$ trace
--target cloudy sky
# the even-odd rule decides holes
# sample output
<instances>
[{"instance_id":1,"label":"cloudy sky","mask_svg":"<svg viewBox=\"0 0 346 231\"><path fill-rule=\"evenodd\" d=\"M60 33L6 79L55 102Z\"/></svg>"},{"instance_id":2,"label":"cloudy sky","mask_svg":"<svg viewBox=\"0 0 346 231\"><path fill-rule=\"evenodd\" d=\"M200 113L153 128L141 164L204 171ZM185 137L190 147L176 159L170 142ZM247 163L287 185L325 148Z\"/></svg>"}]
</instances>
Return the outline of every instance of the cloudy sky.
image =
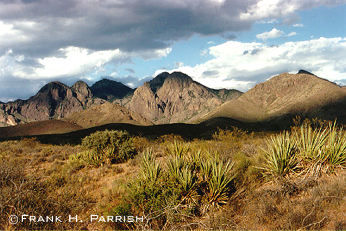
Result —
<instances>
[{"instance_id":1,"label":"cloudy sky","mask_svg":"<svg viewBox=\"0 0 346 231\"><path fill-rule=\"evenodd\" d=\"M178 70L189 74L193 79L213 88L234 88L244 91L276 74L284 72L293 72L304 69L342 85L346 84L346 0L113 0L0 0L0 102L20 98L25 99L32 95L47 82L57 80L70 85L81 78L90 84L106 76L122 82L132 87L136 87L161 72Z\"/></svg>"}]
</instances>

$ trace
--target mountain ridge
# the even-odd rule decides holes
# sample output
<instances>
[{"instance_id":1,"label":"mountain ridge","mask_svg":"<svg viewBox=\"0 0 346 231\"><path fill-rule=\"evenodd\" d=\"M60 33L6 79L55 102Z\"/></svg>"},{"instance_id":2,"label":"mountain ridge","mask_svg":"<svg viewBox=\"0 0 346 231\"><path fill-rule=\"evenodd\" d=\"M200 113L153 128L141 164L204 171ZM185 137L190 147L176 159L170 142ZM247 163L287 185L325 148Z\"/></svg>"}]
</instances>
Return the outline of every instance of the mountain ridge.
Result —
<instances>
[{"instance_id":1,"label":"mountain ridge","mask_svg":"<svg viewBox=\"0 0 346 231\"><path fill-rule=\"evenodd\" d=\"M237 99L226 102L220 107L212 111L202 118L205 120L217 117L226 117L248 122L263 121L276 117L287 115L292 115L296 114L310 116L314 116L333 120L333 117L338 117L345 121L346 113L342 106L346 103L346 88L341 87L334 83L314 75L300 72L296 74L283 73L257 85L245 93ZM328 105L336 105L332 108L329 106L329 110L324 110ZM333 111L333 114L327 111Z\"/></svg>"},{"instance_id":2,"label":"mountain ridge","mask_svg":"<svg viewBox=\"0 0 346 231\"><path fill-rule=\"evenodd\" d=\"M90 87L85 82L80 80L76 82L70 87L58 81L54 81L46 84L33 96L26 100L17 100L13 102L4 103L0 104L0 126L11 126L23 123L53 119L63 119L68 117L73 114L85 111L95 105L101 105L108 101L115 103L126 108L131 111L121 115L121 117L133 113L140 115L135 117L142 123L147 123L147 121L153 121L157 123L185 122L197 115L204 114L226 100L239 96L241 92L234 90L218 90L209 88L195 81L189 76L180 72L174 72L170 74L167 72L163 72L136 89L130 88L119 82L108 79L103 79L96 82ZM120 121L110 115L107 118L114 118L114 122ZM129 122L137 123L136 119L132 121L130 118ZM116 114L113 107L110 111ZM121 111L125 112L121 107L117 107ZM197 91L197 97L194 95Z\"/></svg>"}]
</instances>

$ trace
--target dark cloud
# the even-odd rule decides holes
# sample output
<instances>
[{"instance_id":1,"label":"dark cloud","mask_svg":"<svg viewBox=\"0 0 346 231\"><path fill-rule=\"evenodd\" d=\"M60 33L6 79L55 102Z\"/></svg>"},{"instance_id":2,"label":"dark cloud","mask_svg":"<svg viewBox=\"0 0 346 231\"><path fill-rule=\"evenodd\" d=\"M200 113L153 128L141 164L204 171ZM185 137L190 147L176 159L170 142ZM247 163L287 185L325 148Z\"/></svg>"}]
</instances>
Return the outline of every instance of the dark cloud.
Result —
<instances>
[{"instance_id":1,"label":"dark cloud","mask_svg":"<svg viewBox=\"0 0 346 231\"><path fill-rule=\"evenodd\" d=\"M5 49L11 48L16 53L39 57L53 54L60 48L68 46L75 46L98 50L112 49L119 48L126 51L154 49L166 48L177 40L187 38L194 34L209 35L222 34L229 31L238 31L250 28L252 22L238 19L240 12L244 12L250 3L255 0L229 0L221 4L216 1L200 0L172 1L165 0L161 1L157 0L107 0L103 1L67 0L62 1L50 0L41 0L17 1L0 1L0 21L14 25L13 29L17 30L27 37L22 41L16 41L10 42L3 48L0 43L0 48ZM35 22L32 26L20 22Z\"/></svg>"}]
</instances>

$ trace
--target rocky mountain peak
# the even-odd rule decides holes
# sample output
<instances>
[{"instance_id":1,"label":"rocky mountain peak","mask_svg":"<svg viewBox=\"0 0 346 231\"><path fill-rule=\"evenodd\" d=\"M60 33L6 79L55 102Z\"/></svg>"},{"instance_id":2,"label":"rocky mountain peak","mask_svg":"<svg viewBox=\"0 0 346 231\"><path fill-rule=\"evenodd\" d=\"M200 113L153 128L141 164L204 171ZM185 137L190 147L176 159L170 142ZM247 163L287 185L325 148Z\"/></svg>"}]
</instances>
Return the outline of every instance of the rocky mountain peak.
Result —
<instances>
[{"instance_id":1,"label":"rocky mountain peak","mask_svg":"<svg viewBox=\"0 0 346 231\"><path fill-rule=\"evenodd\" d=\"M137 88L128 106L129 109L142 115L149 120L159 123L167 123L186 122L197 116L197 117L209 111L215 107L222 104L224 98L232 98L233 92L229 91L223 98L219 96L218 91L213 89L210 89L195 81L189 76L180 72L174 72L170 74L166 72L163 72L150 81L145 83L142 87Z\"/></svg>"},{"instance_id":2,"label":"rocky mountain peak","mask_svg":"<svg viewBox=\"0 0 346 231\"><path fill-rule=\"evenodd\" d=\"M155 94L167 81L169 84L173 84L175 83L183 87L184 85L192 83L193 81L191 77L181 72L173 72L170 74L167 72L163 72L150 81L149 82L150 87Z\"/></svg>"},{"instance_id":3,"label":"rocky mountain peak","mask_svg":"<svg viewBox=\"0 0 346 231\"><path fill-rule=\"evenodd\" d=\"M297 74L306 74L316 76L314 74L305 70L301 69L302 70L299 70Z\"/></svg>"},{"instance_id":4,"label":"rocky mountain peak","mask_svg":"<svg viewBox=\"0 0 346 231\"><path fill-rule=\"evenodd\" d=\"M170 74L168 72L164 72L158 75L150 81L149 82L150 87L154 93L161 87L162 87L163 84L166 79Z\"/></svg>"},{"instance_id":5,"label":"rocky mountain peak","mask_svg":"<svg viewBox=\"0 0 346 231\"><path fill-rule=\"evenodd\" d=\"M119 82L113 80L107 79L102 79L91 86L91 90L94 96L99 97L99 98L112 101L112 100L122 98L128 95L133 93L133 89Z\"/></svg>"},{"instance_id":6,"label":"rocky mountain peak","mask_svg":"<svg viewBox=\"0 0 346 231\"><path fill-rule=\"evenodd\" d=\"M84 81L77 81L71 88L76 94L79 101L81 101L83 105L85 104L87 99L93 97L93 95L90 88L89 87Z\"/></svg>"}]
</instances>

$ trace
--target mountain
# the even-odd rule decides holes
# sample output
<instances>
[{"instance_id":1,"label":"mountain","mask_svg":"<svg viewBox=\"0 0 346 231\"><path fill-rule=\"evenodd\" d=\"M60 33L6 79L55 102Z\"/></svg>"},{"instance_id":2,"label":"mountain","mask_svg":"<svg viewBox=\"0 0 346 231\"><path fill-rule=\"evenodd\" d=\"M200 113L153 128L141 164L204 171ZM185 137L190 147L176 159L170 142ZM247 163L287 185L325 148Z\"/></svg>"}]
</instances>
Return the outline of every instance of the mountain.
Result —
<instances>
[{"instance_id":1,"label":"mountain","mask_svg":"<svg viewBox=\"0 0 346 231\"><path fill-rule=\"evenodd\" d=\"M225 117L247 122L254 122L270 120L275 118L299 115L311 117L318 117L322 119L334 120L336 117L340 121L346 122L346 89L324 79L318 77L308 72L300 70L297 74L292 74L284 73L274 77L265 82L258 84L238 98L227 102L206 115L202 120L220 117Z\"/></svg>"},{"instance_id":2,"label":"mountain","mask_svg":"<svg viewBox=\"0 0 346 231\"><path fill-rule=\"evenodd\" d=\"M93 98L91 91L87 84L81 81L77 81L71 88L60 82L51 82L42 87L35 96L31 97L27 100L18 100L4 104L0 104L0 122L3 126L35 121L41 121L55 118L56 119L61 119L75 112L80 111L93 104L99 104L103 102L101 99Z\"/></svg>"},{"instance_id":3,"label":"mountain","mask_svg":"<svg viewBox=\"0 0 346 231\"><path fill-rule=\"evenodd\" d=\"M192 78L185 74L180 72L174 72L170 74L166 72L160 74L152 80L137 88L133 94L131 101L125 106L130 110L142 115L145 118L158 124L167 123L188 122L205 114L216 107L222 104L226 100L239 97L241 92L234 90L216 90L208 88L197 82L192 80ZM226 97L222 97L222 95L227 95Z\"/></svg>"},{"instance_id":4,"label":"mountain","mask_svg":"<svg viewBox=\"0 0 346 231\"><path fill-rule=\"evenodd\" d=\"M73 113L68 117L64 120L74 124L86 128L107 124L114 123L125 123L139 125L151 125L152 123L144 118L140 115L134 112L130 111L124 107L120 106L120 105L108 102L106 102L100 105L94 105L82 111Z\"/></svg>"},{"instance_id":5,"label":"mountain","mask_svg":"<svg viewBox=\"0 0 346 231\"><path fill-rule=\"evenodd\" d=\"M103 79L99 81L98 81L91 86L91 90L94 96L108 101L112 101L116 99L121 99L125 97L126 96L131 95L134 91L133 89L119 82L107 79Z\"/></svg>"}]
</instances>

